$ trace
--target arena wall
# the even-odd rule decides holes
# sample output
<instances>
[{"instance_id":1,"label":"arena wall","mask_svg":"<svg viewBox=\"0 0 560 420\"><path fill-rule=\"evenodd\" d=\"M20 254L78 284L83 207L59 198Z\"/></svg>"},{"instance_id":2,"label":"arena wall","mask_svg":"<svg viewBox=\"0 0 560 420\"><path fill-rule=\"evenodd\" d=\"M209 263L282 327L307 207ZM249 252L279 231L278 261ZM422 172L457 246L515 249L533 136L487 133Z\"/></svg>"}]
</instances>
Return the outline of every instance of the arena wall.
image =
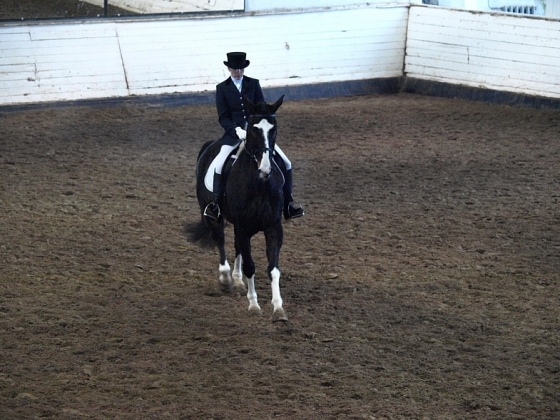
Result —
<instances>
[{"instance_id":1,"label":"arena wall","mask_svg":"<svg viewBox=\"0 0 560 420\"><path fill-rule=\"evenodd\" d=\"M201 95L209 101L217 83L229 76L223 63L226 51L239 50L248 51L251 65L246 74L260 79L266 91L288 91L295 97L304 97L306 91L326 95L351 93L392 92L401 89L419 93L449 91L450 86L494 92L501 92L560 101L560 45L557 41L560 21L548 18L488 12L477 12L420 5L371 3L304 9L278 9L278 2L269 1L269 8L253 12L170 18L106 19L98 20L10 23L0 23L0 105L5 105L102 98L126 98L178 94Z\"/></svg>"},{"instance_id":2,"label":"arena wall","mask_svg":"<svg viewBox=\"0 0 560 420\"><path fill-rule=\"evenodd\" d=\"M0 27L0 103L7 104L142 95L214 91L215 85L230 75L223 64L227 51L248 51L251 64L247 74L260 79L264 87L303 85L345 81L402 77L408 10L406 6L382 7L364 5L331 9L314 9L310 12L298 11L275 13L270 12L199 17L70 22L47 24L31 24L5 25Z\"/></svg>"},{"instance_id":3,"label":"arena wall","mask_svg":"<svg viewBox=\"0 0 560 420\"><path fill-rule=\"evenodd\" d=\"M438 82L448 84L550 98L560 98L560 44L557 39L560 29L560 20L524 15L457 10L435 7L411 6L409 16L405 65L405 74L407 78Z\"/></svg>"}]
</instances>

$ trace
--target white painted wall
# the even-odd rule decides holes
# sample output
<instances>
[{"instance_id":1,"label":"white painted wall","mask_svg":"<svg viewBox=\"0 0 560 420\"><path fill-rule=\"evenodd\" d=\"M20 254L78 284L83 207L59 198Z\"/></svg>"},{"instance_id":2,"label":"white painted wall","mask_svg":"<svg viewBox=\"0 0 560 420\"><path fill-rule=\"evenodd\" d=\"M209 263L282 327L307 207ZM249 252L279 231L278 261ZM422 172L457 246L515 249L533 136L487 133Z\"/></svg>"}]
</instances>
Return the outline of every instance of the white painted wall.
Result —
<instances>
[{"instance_id":1,"label":"white painted wall","mask_svg":"<svg viewBox=\"0 0 560 420\"><path fill-rule=\"evenodd\" d=\"M229 76L223 63L227 51L240 50L248 52L251 64L246 74L260 79L264 88L318 83L406 76L421 79L560 99L560 20L542 17L458 10L432 6L413 5L409 7L396 5L361 5L313 9L309 11L294 9L280 13L271 11L199 18L119 20L90 20L59 23L0 23L0 105L138 95L214 91L215 85Z\"/></svg>"},{"instance_id":2,"label":"white painted wall","mask_svg":"<svg viewBox=\"0 0 560 420\"><path fill-rule=\"evenodd\" d=\"M412 6L410 10L405 65L405 76L422 79L546 97L560 98L560 44L557 37L560 32L560 21L523 15L466 11L434 7Z\"/></svg>"},{"instance_id":3,"label":"white painted wall","mask_svg":"<svg viewBox=\"0 0 560 420\"><path fill-rule=\"evenodd\" d=\"M223 63L228 51L247 51L252 64L246 74L260 79L263 87L402 76L408 8L404 7L387 7L361 6L341 10L294 13L241 15L225 17L98 22L90 21L60 24L0 26L0 104L7 104L182 92L214 91L215 85L230 75Z\"/></svg>"},{"instance_id":4,"label":"white painted wall","mask_svg":"<svg viewBox=\"0 0 560 420\"><path fill-rule=\"evenodd\" d=\"M0 104L36 102L86 98L96 98L127 95L125 75L123 71L120 46L114 23L97 23L95 24L43 25L16 25L0 27Z\"/></svg>"}]
</instances>

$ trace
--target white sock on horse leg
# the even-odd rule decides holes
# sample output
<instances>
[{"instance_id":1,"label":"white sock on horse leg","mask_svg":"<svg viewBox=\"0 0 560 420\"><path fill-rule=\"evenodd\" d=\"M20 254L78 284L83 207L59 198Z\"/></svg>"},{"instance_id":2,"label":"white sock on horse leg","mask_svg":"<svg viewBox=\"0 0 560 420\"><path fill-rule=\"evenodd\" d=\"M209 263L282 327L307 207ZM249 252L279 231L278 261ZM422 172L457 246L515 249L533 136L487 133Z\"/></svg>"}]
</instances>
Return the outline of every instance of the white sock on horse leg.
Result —
<instances>
[{"instance_id":1,"label":"white sock on horse leg","mask_svg":"<svg viewBox=\"0 0 560 420\"><path fill-rule=\"evenodd\" d=\"M244 288L245 286L244 281L243 283L242 263L243 259L240 253L235 259L233 272L232 274L235 288L236 287L240 287Z\"/></svg>"},{"instance_id":2,"label":"white sock on horse leg","mask_svg":"<svg viewBox=\"0 0 560 420\"><path fill-rule=\"evenodd\" d=\"M249 301L249 309L248 307L249 312L257 312L262 313L262 311L258 303L257 299L257 295L255 287L254 279L254 275L250 278L246 278L247 282L248 289L247 293L247 297Z\"/></svg>"},{"instance_id":3,"label":"white sock on horse leg","mask_svg":"<svg viewBox=\"0 0 560 420\"><path fill-rule=\"evenodd\" d=\"M282 309L283 301L280 294L280 271L278 268L274 268L271 272L271 278L272 298L271 302L274 308L274 313L278 309Z\"/></svg>"},{"instance_id":4,"label":"white sock on horse leg","mask_svg":"<svg viewBox=\"0 0 560 420\"><path fill-rule=\"evenodd\" d=\"M219 267L219 280L221 284L229 284L231 283L231 279L230 266L227 260L226 260L224 264L220 264Z\"/></svg>"}]
</instances>

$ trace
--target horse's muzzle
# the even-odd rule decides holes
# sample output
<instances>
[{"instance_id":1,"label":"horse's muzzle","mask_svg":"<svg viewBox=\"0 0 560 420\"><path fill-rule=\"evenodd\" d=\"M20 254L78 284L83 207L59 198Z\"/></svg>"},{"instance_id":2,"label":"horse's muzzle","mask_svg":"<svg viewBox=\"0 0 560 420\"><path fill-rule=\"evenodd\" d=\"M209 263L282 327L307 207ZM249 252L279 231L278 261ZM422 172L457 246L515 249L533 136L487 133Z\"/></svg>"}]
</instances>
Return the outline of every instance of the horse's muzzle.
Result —
<instances>
[{"instance_id":1,"label":"horse's muzzle","mask_svg":"<svg viewBox=\"0 0 560 420\"><path fill-rule=\"evenodd\" d=\"M271 172L272 171L265 171L259 170L259 178L266 181L267 180L270 178Z\"/></svg>"}]
</instances>

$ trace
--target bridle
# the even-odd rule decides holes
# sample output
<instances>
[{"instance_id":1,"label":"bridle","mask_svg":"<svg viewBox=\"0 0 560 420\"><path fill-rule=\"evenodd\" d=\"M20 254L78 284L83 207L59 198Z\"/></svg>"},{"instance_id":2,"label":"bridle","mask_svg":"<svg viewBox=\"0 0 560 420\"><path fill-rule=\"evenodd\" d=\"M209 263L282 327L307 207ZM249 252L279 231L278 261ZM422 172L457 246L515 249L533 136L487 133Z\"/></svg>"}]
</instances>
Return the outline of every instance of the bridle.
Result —
<instances>
[{"instance_id":1,"label":"bridle","mask_svg":"<svg viewBox=\"0 0 560 420\"><path fill-rule=\"evenodd\" d=\"M245 139L245 146L243 150L246 151L253 160L258 163L258 159L257 159L255 154L261 152L263 153L268 152L272 154L274 150L274 148L266 147L268 148L258 148L254 149L247 147L247 142ZM249 117L251 121L254 118L268 118L272 117L275 118L275 114L254 114Z\"/></svg>"}]
</instances>

